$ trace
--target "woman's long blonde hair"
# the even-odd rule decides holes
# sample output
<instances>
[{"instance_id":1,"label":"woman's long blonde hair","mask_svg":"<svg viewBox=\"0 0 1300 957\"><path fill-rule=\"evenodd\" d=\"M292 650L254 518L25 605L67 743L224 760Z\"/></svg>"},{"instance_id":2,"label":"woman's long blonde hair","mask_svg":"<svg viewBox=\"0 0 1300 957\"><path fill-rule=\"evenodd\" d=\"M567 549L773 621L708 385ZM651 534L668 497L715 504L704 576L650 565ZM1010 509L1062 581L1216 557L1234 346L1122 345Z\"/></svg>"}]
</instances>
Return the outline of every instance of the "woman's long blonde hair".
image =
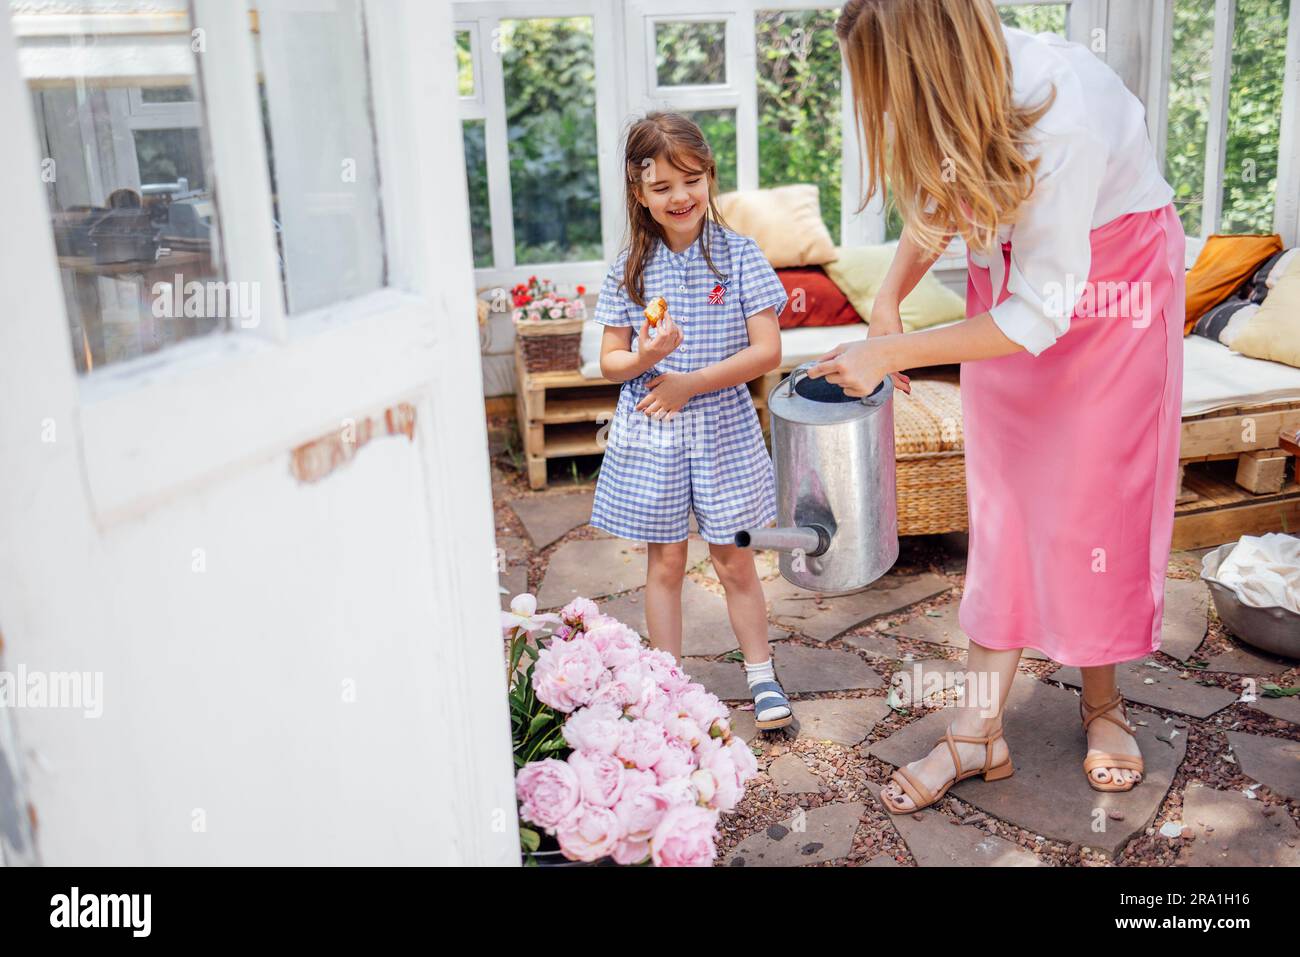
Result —
<instances>
[{"instance_id":1,"label":"woman's long blonde hair","mask_svg":"<svg viewBox=\"0 0 1300 957\"><path fill-rule=\"evenodd\" d=\"M1013 103L1011 65L998 14L992 0L846 0L835 28L852 84L857 133L863 148L859 179L866 168L869 183L857 211L861 212L887 179L909 235L927 252L937 255L949 235L960 234L975 250L988 251L996 244L998 224L1014 222L1017 210L1033 191L1038 160L1026 158L1026 146L1033 141L1030 131L1055 100L1055 89L1039 104L1021 107Z\"/></svg>"},{"instance_id":2,"label":"woman's long blonde hair","mask_svg":"<svg viewBox=\"0 0 1300 957\"><path fill-rule=\"evenodd\" d=\"M664 240L664 230L640 201L638 192L646 187L656 157L662 155L682 173L707 175L709 198L699 241L703 258L716 277L725 278L713 261L710 221L727 227L717 206L718 187L716 163L713 151L699 126L687 117L677 112L653 111L633 123L627 131L624 161L629 254L626 260L622 285L629 299L638 306L645 306L644 274L654 254L658 242Z\"/></svg>"}]
</instances>

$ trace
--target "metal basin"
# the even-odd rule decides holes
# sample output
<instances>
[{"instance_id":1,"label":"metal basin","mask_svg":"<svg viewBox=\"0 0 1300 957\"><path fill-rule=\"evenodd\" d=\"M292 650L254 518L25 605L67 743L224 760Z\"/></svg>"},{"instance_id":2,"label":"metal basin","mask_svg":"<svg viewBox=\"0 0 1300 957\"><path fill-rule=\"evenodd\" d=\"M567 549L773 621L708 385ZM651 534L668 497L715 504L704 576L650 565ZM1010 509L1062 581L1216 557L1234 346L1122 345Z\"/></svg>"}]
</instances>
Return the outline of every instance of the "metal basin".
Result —
<instances>
[{"instance_id":1,"label":"metal basin","mask_svg":"<svg viewBox=\"0 0 1300 957\"><path fill-rule=\"evenodd\" d=\"M1237 542L1229 542L1203 556L1201 577L1209 586L1218 615L1226 628L1243 641L1265 652L1294 659L1300 659L1300 615L1281 607L1254 607L1242 603L1233 589L1216 578L1220 564L1236 546Z\"/></svg>"}]
</instances>

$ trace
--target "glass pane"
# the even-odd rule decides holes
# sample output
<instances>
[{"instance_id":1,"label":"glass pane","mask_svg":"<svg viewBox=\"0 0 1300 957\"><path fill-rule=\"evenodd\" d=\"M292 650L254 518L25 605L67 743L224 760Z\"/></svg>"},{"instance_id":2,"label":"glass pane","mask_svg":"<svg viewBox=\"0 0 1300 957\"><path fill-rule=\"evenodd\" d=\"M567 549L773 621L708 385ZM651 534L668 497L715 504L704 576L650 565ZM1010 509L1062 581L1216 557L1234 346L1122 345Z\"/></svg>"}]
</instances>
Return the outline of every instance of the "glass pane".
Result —
<instances>
[{"instance_id":1,"label":"glass pane","mask_svg":"<svg viewBox=\"0 0 1300 957\"><path fill-rule=\"evenodd\" d=\"M836 244L840 242L840 206L842 156L841 91L841 59L834 31L837 9L794 11L760 11L756 16L759 171L761 188L807 182L818 186L822 216Z\"/></svg>"},{"instance_id":2,"label":"glass pane","mask_svg":"<svg viewBox=\"0 0 1300 957\"><path fill-rule=\"evenodd\" d=\"M1175 191L1175 202L1185 231L1190 235L1199 235L1202 230L1206 139L1209 107L1214 16L1214 6L1201 0L1176 0L1174 11L1166 144L1165 177Z\"/></svg>"},{"instance_id":3,"label":"glass pane","mask_svg":"<svg viewBox=\"0 0 1300 957\"><path fill-rule=\"evenodd\" d=\"M141 89L141 102L148 104L161 104L183 102L193 102L193 90L187 86L178 87L150 87Z\"/></svg>"},{"instance_id":4,"label":"glass pane","mask_svg":"<svg viewBox=\"0 0 1300 957\"><path fill-rule=\"evenodd\" d=\"M516 259L518 264L595 260L602 258L595 108L595 77L592 20L589 16L558 19L521 19L500 21Z\"/></svg>"},{"instance_id":5,"label":"glass pane","mask_svg":"<svg viewBox=\"0 0 1300 957\"><path fill-rule=\"evenodd\" d=\"M47 23L25 36L19 23L20 63L29 88L70 331L70 348L79 374L157 351L182 340L228 328L232 320L256 322L257 305L251 290L233 289L223 282L217 216L212 199L210 161L200 109L180 108L173 127L158 130L156 115L141 116L131 103L173 103L198 100L189 23L184 4L175 4L175 24L165 33L53 33Z\"/></svg>"},{"instance_id":6,"label":"glass pane","mask_svg":"<svg viewBox=\"0 0 1300 957\"><path fill-rule=\"evenodd\" d=\"M458 30L455 34L458 69L458 94L463 97L471 97L475 95L474 80L474 68L471 43L471 33L467 30Z\"/></svg>"},{"instance_id":7,"label":"glass pane","mask_svg":"<svg viewBox=\"0 0 1300 957\"><path fill-rule=\"evenodd\" d=\"M1051 32L1062 36L1066 34L1067 13L1068 3L1033 5L1029 4L1002 6L998 8L1002 21L1008 26L1015 27L1031 33Z\"/></svg>"},{"instance_id":8,"label":"glass pane","mask_svg":"<svg viewBox=\"0 0 1300 957\"><path fill-rule=\"evenodd\" d=\"M463 121L463 138L470 211L472 244L475 268L492 267L493 257L485 140L485 121L481 120Z\"/></svg>"},{"instance_id":9,"label":"glass pane","mask_svg":"<svg viewBox=\"0 0 1300 957\"><path fill-rule=\"evenodd\" d=\"M656 70L657 84L663 86L726 84L725 39L725 22L677 21L655 23Z\"/></svg>"},{"instance_id":10,"label":"glass pane","mask_svg":"<svg viewBox=\"0 0 1300 957\"><path fill-rule=\"evenodd\" d=\"M1233 43L1232 71L1229 100L1222 222L1217 231L1228 233L1272 233L1273 225L1281 113L1290 0L1238 0Z\"/></svg>"},{"instance_id":11,"label":"glass pane","mask_svg":"<svg viewBox=\"0 0 1300 957\"><path fill-rule=\"evenodd\" d=\"M706 140L713 150L717 171L719 192L736 191L738 182L736 169L737 159L737 142L736 111L731 109L684 111L684 115L700 126Z\"/></svg>"},{"instance_id":12,"label":"glass pane","mask_svg":"<svg viewBox=\"0 0 1300 957\"><path fill-rule=\"evenodd\" d=\"M274 214L280 234L286 306L290 314L308 311L362 295L386 285L386 274L380 194L370 95L365 29L360 0L315 0L307 5L296 0L257 0L257 46L264 85L266 134L274 191Z\"/></svg>"}]
</instances>

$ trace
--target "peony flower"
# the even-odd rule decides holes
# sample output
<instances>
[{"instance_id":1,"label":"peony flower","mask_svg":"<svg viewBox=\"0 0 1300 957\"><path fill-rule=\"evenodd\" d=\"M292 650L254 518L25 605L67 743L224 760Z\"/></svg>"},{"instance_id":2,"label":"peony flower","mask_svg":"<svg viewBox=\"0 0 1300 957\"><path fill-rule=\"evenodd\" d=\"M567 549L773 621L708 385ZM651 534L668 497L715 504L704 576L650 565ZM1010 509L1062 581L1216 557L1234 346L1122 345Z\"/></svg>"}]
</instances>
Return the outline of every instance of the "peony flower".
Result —
<instances>
[{"instance_id":1,"label":"peony flower","mask_svg":"<svg viewBox=\"0 0 1300 957\"><path fill-rule=\"evenodd\" d=\"M653 768L659 784L664 784L670 780L688 777L698 766L696 758L690 746L678 739L669 738L665 744L659 759Z\"/></svg>"},{"instance_id":2,"label":"peony flower","mask_svg":"<svg viewBox=\"0 0 1300 957\"><path fill-rule=\"evenodd\" d=\"M716 747L699 756L700 770L697 774L709 775L712 779L712 788L707 790L699 787L696 775L692 775L692 782L696 784L700 791L701 800L710 807L722 811L730 811L736 806L743 794L743 788L741 784L732 749L725 747Z\"/></svg>"},{"instance_id":3,"label":"peony flower","mask_svg":"<svg viewBox=\"0 0 1300 957\"><path fill-rule=\"evenodd\" d=\"M672 805L668 796L658 785L654 774L648 771L633 771L626 773L623 791L614 809L624 833L624 839L631 841L649 841L664 813Z\"/></svg>"},{"instance_id":4,"label":"peony flower","mask_svg":"<svg viewBox=\"0 0 1300 957\"><path fill-rule=\"evenodd\" d=\"M590 862L610 854L621 840L621 828L614 812L607 807L598 806L582 803L562 823L555 833L561 849L569 859Z\"/></svg>"},{"instance_id":5,"label":"peony flower","mask_svg":"<svg viewBox=\"0 0 1300 957\"><path fill-rule=\"evenodd\" d=\"M560 618L552 613L536 613L537 603L535 596L529 593L523 593L512 598L510 610L501 612L501 620L503 632L506 637L512 637L514 632L521 627L529 635L544 631L547 625L560 623Z\"/></svg>"},{"instance_id":6,"label":"peony flower","mask_svg":"<svg viewBox=\"0 0 1300 957\"><path fill-rule=\"evenodd\" d=\"M606 673L598 652L593 645L585 641L552 642L539 652L533 674L533 686L538 699L557 711L567 713L589 702Z\"/></svg>"},{"instance_id":7,"label":"peony flower","mask_svg":"<svg viewBox=\"0 0 1300 957\"><path fill-rule=\"evenodd\" d=\"M654 864L659 867L710 866L716 856L717 812L693 805L678 805L669 809L661 820L651 841L651 851Z\"/></svg>"},{"instance_id":8,"label":"peony flower","mask_svg":"<svg viewBox=\"0 0 1300 957\"><path fill-rule=\"evenodd\" d=\"M670 695L676 696L686 689L691 682L689 677L681 670L675 658L669 653L659 649L643 648L640 653L641 664L650 671L659 687Z\"/></svg>"},{"instance_id":9,"label":"peony flower","mask_svg":"<svg viewBox=\"0 0 1300 957\"><path fill-rule=\"evenodd\" d=\"M643 719L622 722L622 734L614 753L626 764L642 770L651 768L661 759L667 740L664 728L655 721Z\"/></svg>"},{"instance_id":10,"label":"peony flower","mask_svg":"<svg viewBox=\"0 0 1300 957\"><path fill-rule=\"evenodd\" d=\"M615 704L606 702L593 702L572 713L563 726L562 733L567 742L574 751L587 751L613 755L618 747L628 721L623 720L621 708Z\"/></svg>"},{"instance_id":11,"label":"peony flower","mask_svg":"<svg viewBox=\"0 0 1300 957\"><path fill-rule=\"evenodd\" d=\"M586 637L600 650L602 661L606 667L613 669L638 663L643 646L640 635L617 620L607 619L603 621L586 623Z\"/></svg>"},{"instance_id":12,"label":"peony flower","mask_svg":"<svg viewBox=\"0 0 1300 957\"><path fill-rule=\"evenodd\" d=\"M636 841L623 840L617 844L610 855L617 864L625 866L639 864L647 860L650 856L650 844L648 840Z\"/></svg>"},{"instance_id":13,"label":"peony flower","mask_svg":"<svg viewBox=\"0 0 1300 957\"><path fill-rule=\"evenodd\" d=\"M516 793L521 804L520 817L540 826L550 833L578 806L581 791L579 779L573 769L565 762L548 758L525 765L516 775Z\"/></svg>"},{"instance_id":14,"label":"peony flower","mask_svg":"<svg viewBox=\"0 0 1300 957\"><path fill-rule=\"evenodd\" d=\"M606 808L613 807L619 799L624 784L625 770L621 761L614 756L593 751L575 751L568 757L568 764L574 772L581 787L582 799L584 803Z\"/></svg>"},{"instance_id":15,"label":"peony flower","mask_svg":"<svg viewBox=\"0 0 1300 957\"><path fill-rule=\"evenodd\" d=\"M598 608L595 602L583 597L578 597L571 601L561 609L559 616L567 625L576 630L586 630L588 620L599 616Z\"/></svg>"},{"instance_id":16,"label":"peony flower","mask_svg":"<svg viewBox=\"0 0 1300 957\"><path fill-rule=\"evenodd\" d=\"M727 748L732 752L732 760L737 772L737 785L742 785L756 775L758 770L757 760L748 744L738 737L733 736L727 743Z\"/></svg>"},{"instance_id":17,"label":"peony flower","mask_svg":"<svg viewBox=\"0 0 1300 957\"><path fill-rule=\"evenodd\" d=\"M675 714L664 720L664 727L669 735L683 742L691 748L696 748L708 738L708 734L688 715Z\"/></svg>"},{"instance_id":18,"label":"peony flower","mask_svg":"<svg viewBox=\"0 0 1300 957\"><path fill-rule=\"evenodd\" d=\"M696 682L690 682L676 697L677 704L703 729L709 729L719 719L728 719L729 711L725 705L702 685Z\"/></svg>"}]
</instances>

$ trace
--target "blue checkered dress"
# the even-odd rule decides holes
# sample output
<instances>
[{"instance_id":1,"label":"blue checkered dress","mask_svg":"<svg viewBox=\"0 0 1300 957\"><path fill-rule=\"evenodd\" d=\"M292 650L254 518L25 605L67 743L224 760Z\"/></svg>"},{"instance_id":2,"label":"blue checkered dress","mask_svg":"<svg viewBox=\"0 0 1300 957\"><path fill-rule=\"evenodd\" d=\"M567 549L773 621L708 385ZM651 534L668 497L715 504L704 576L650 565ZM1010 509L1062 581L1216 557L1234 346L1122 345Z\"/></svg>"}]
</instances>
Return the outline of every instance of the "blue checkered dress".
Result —
<instances>
[{"instance_id":1,"label":"blue checkered dress","mask_svg":"<svg viewBox=\"0 0 1300 957\"><path fill-rule=\"evenodd\" d=\"M754 241L711 221L705 221L711 232L710 256L722 279L709 268L698 241L678 255L660 241L644 274L646 302L660 295L668 301L668 312L683 334L682 345L650 370L622 385L596 488L591 524L612 534L637 541L671 543L687 539L689 511L693 510L702 538L711 543L730 544L739 529L768 525L776 519L774 472L748 388L745 383L692 397L672 420L657 422L634 408L648 392L646 383L660 373L693 371L722 361L749 345L746 318L772 306L780 314L788 300L783 285ZM619 287L629 250L623 249L607 273L595 308L595 322L632 328L632 350L636 352L643 313Z\"/></svg>"}]
</instances>

